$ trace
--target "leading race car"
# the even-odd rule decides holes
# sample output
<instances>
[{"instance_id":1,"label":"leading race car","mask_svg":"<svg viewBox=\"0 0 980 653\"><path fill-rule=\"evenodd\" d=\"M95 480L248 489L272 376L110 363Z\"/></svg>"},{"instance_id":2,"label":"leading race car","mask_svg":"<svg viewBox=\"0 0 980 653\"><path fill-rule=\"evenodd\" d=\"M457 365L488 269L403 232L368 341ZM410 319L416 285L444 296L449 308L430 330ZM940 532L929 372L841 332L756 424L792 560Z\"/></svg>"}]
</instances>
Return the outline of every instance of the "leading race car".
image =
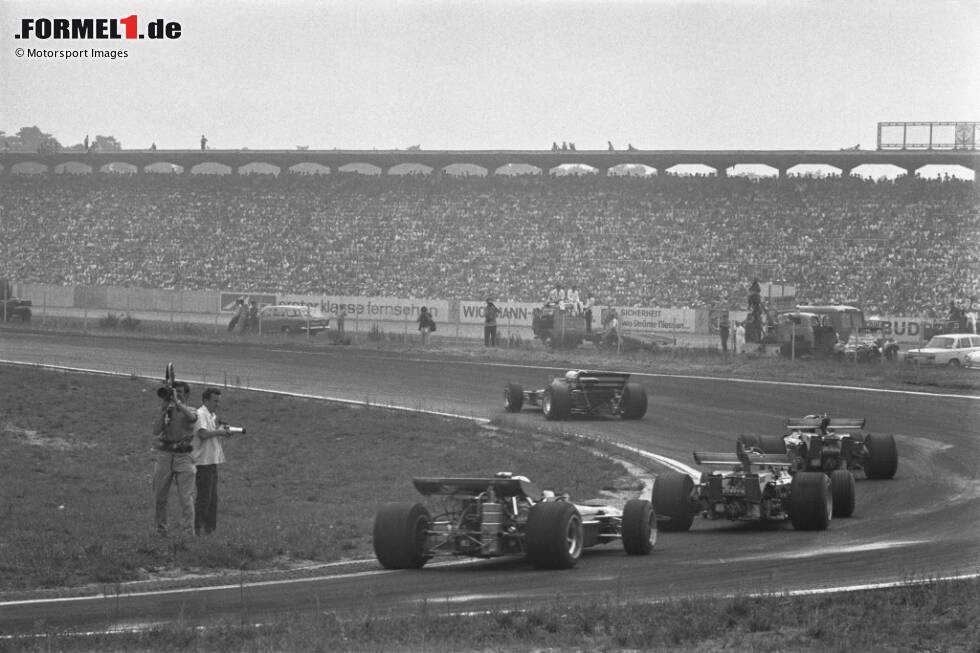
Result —
<instances>
[{"instance_id":1,"label":"leading race car","mask_svg":"<svg viewBox=\"0 0 980 653\"><path fill-rule=\"evenodd\" d=\"M659 528L664 531L689 531L696 514L712 520L726 519L734 521L780 521L789 519L796 530L826 530L834 513L830 478L819 472L789 472L794 463L784 454L767 454L748 449L739 439L735 454L694 452L694 460L706 469L697 482L687 474L667 471L656 478L653 490L653 503ZM851 477L849 472L841 471L845 475Z\"/></svg>"},{"instance_id":2,"label":"leading race car","mask_svg":"<svg viewBox=\"0 0 980 653\"><path fill-rule=\"evenodd\" d=\"M590 416L605 415L620 416L624 419L641 419L646 413L648 401L644 385L629 381L630 375L625 373L579 370L568 370L563 376L557 377L545 388L525 391L519 383L509 383L504 390L505 409L510 412L520 412L525 405L539 406L548 420L565 420L571 415L583 415Z\"/></svg>"},{"instance_id":3,"label":"leading race car","mask_svg":"<svg viewBox=\"0 0 980 653\"><path fill-rule=\"evenodd\" d=\"M638 499L627 500L622 510L608 505L578 505L552 492L543 492L527 478L503 472L489 478L450 477L446 478L413 478L413 485L428 501L432 509L421 503L405 502L389 503L381 507L374 521L373 544L378 561L387 569L420 568L436 556L465 556L479 558L506 556L525 556L536 568L565 569L574 567L584 548L619 540L628 555L648 555L656 542L657 524L650 501Z\"/></svg>"},{"instance_id":4,"label":"leading race car","mask_svg":"<svg viewBox=\"0 0 980 653\"><path fill-rule=\"evenodd\" d=\"M787 433L781 436L757 435L743 435L739 438L750 448L756 448L764 453L775 454L788 454L794 462L794 468L809 471L822 471L829 474L835 470L844 469L853 471L861 470L868 479L892 479L896 473L898 465L897 446L893 435L864 431L866 420L862 418L832 418L825 414L815 415L787 419Z\"/></svg>"}]
</instances>

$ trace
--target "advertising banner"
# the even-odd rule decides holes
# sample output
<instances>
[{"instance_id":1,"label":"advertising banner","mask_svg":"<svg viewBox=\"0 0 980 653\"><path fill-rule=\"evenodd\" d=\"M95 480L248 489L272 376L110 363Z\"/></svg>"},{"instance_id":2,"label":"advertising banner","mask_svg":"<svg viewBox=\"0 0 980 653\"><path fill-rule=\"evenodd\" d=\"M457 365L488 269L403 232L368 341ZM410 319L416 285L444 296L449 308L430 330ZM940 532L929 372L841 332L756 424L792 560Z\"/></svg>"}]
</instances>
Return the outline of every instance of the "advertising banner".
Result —
<instances>
[{"instance_id":1,"label":"advertising banner","mask_svg":"<svg viewBox=\"0 0 980 653\"><path fill-rule=\"evenodd\" d=\"M495 306L501 311L497 318L498 325L523 326L531 327L534 309L541 306L540 304L516 302L494 301ZM461 324L484 324L486 301L459 301L459 320Z\"/></svg>"},{"instance_id":2,"label":"advertising banner","mask_svg":"<svg viewBox=\"0 0 980 653\"><path fill-rule=\"evenodd\" d=\"M884 335L893 337L898 343L920 343L926 338L927 332L940 331L947 327L947 320L937 318L889 316L873 316L866 320L867 326L880 328Z\"/></svg>"},{"instance_id":3,"label":"advertising banner","mask_svg":"<svg viewBox=\"0 0 980 653\"><path fill-rule=\"evenodd\" d=\"M325 313L339 315L342 311L350 321L406 322L417 320L422 306L428 307L433 318L438 323L445 323L449 318L449 304L447 300L416 298L337 296L318 294L294 294L286 293L278 295L278 304L291 304L295 303L318 307Z\"/></svg>"},{"instance_id":4,"label":"advertising banner","mask_svg":"<svg viewBox=\"0 0 980 653\"><path fill-rule=\"evenodd\" d=\"M691 333L695 332L695 309L667 309L643 307L629 307L623 306L603 307L595 306L593 310L595 327L600 328L601 316L614 307L619 317L619 328L625 331L644 332L660 332L669 331ZM524 326L531 327L533 312L541 304L518 302L493 302L502 311L498 317L498 325ZM478 301L460 301L460 323L465 324L483 324L486 303Z\"/></svg>"},{"instance_id":5,"label":"advertising banner","mask_svg":"<svg viewBox=\"0 0 980 653\"><path fill-rule=\"evenodd\" d=\"M227 292L220 292L220 310L224 313L232 313L237 311L236 304L238 299L244 297L246 302L256 301L260 309L266 305L277 304L276 295L267 293Z\"/></svg>"},{"instance_id":6,"label":"advertising banner","mask_svg":"<svg viewBox=\"0 0 980 653\"><path fill-rule=\"evenodd\" d=\"M619 328L625 331L646 332L662 332L666 331L686 333L695 333L695 309L642 307L624 307L616 306L616 310L619 318Z\"/></svg>"}]
</instances>

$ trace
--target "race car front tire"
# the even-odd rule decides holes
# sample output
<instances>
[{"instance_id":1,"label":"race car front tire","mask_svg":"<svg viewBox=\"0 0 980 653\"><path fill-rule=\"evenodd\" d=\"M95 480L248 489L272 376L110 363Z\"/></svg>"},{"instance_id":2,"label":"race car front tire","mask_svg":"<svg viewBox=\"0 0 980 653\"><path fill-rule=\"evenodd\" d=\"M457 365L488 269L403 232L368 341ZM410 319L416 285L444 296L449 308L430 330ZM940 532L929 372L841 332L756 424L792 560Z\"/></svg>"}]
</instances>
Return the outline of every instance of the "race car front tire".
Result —
<instances>
[{"instance_id":1,"label":"race car front tire","mask_svg":"<svg viewBox=\"0 0 980 653\"><path fill-rule=\"evenodd\" d=\"M645 387L638 383L627 383L623 392L621 408L621 415L623 419L637 420L642 418L646 413L648 405L647 393Z\"/></svg>"},{"instance_id":2,"label":"race car front tire","mask_svg":"<svg viewBox=\"0 0 980 653\"><path fill-rule=\"evenodd\" d=\"M521 385L516 383L509 383L505 389L504 393L505 401L505 409L509 412L520 412L523 406L524 398L523 389Z\"/></svg>"},{"instance_id":3,"label":"race car front tire","mask_svg":"<svg viewBox=\"0 0 980 653\"><path fill-rule=\"evenodd\" d=\"M868 479L890 479L894 477L898 467L898 456L896 443L893 435L889 434L869 433L866 437L864 443L867 450L867 460L864 466L865 474Z\"/></svg>"},{"instance_id":4,"label":"race car front tire","mask_svg":"<svg viewBox=\"0 0 980 653\"><path fill-rule=\"evenodd\" d=\"M650 501L639 499L631 499L625 504L622 517L622 542L624 550L628 555L648 555L655 545L657 534L657 520Z\"/></svg>"},{"instance_id":5,"label":"race car front tire","mask_svg":"<svg viewBox=\"0 0 980 653\"><path fill-rule=\"evenodd\" d=\"M427 532L431 524L431 516L427 508L419 503L386 503L376 515L373 531L373 543L375 554L382 566L388 569L419 569L431 558L426 551Z\"/></svg>"},{"instance_id":6,"label":"race car front tire","mask_svg":"<svg viewBox=\"0 0 980 653\"><path fill-rule=\"evenodd\" d=\"M549 501L535 504L528 513L525 536L526 556L533 566L539 569L568 569L574 566L581 554L584 538L581 516L573 504L565 501Z\"/></svg>"},{"instance_id":7,"label":"race car front tire","mask_svg":"<svg viewBox=\"0 0 980 653\"><path fill-rule=\"evenodd\" d=\"M652 494L652 503L656 515L658 528L665 532L679 532L688 531L693 523L695 512L691 504L694 481L689 475L678 472L669 471L660 474L655 478Z\"/></svg>"},{"instance_id":8,"label":"race car front tire","mask_svg":"<svg viewBox=\"0 0 980 653\"><path fill-rule=\"evenodd\" d=\"M567 418L571 411L571 394L568 385L559 381L554 381L549 387L545 389L542 401L542 409L545 416L548 420L563 420Z\"/></svg>"},{"instance_id":9,"label":"race car front tire","mask_svg":"<svg viewBox=\"0 0 980 653\"><path fill-rule=\"evenodd\" d=\"M795 530L826 530L832 517L833 505L829 479L823 472L799 472L793 477L789 502L789 516Z\"/></svg>"},{"instance_id":10,"label":"race car front tire","mask_svg":"<svg viewBox=\"0 0 980 653\"><path fill-rule=\"evenodd\" d=\"M855 496L855 480L853 475L850 471L843 469L838 469L831 472L830 477L831 491L833 502L833 517L847 518L852 516L856 505Z\"/></svg>"}]
</instances>

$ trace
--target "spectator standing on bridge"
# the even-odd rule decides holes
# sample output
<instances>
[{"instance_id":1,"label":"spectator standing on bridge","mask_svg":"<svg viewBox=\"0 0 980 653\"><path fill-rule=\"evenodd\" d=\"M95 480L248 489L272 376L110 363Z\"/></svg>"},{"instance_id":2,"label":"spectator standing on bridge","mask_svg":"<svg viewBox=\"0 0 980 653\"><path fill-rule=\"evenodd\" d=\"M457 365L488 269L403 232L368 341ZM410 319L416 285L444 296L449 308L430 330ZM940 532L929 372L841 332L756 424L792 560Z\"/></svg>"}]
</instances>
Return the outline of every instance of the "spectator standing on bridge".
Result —
<instances>
[{"instance_id":1,"label":"spectator standing on bridge","mask_svg":"<svg viewBox=\"0 0 980 653\"><path fill-rule=\"evenodd\" d=\"M200 144L200 148L203 152L206 148L208 140L205 136L204 134L201 135Z\"/></svg>"},{"instance_id":2,"label":"spectator standing on bridge","mask_svg":"<svg viewBox=\"0 0 980 653\"><path fill-rule=\"evenodd\" d=\"M497 346L497 319L500 313L500 309L496 307L492 300L488 298L486 304L484 311L484 335L485 347Z\"/></svg>"}]
</instances>

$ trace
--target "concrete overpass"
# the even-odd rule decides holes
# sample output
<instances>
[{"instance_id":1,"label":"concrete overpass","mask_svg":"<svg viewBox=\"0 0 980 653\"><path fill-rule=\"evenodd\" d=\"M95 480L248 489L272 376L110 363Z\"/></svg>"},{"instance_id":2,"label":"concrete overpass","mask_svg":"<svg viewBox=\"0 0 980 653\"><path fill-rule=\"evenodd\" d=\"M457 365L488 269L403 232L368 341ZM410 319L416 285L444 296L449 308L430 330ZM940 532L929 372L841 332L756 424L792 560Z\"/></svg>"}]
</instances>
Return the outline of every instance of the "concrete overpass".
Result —
<instances>
[{"instance_id":1,"label":"concrete overpass","mask_svg":"<svg viewBox=\"0 0 980 653\"><path fill-rule=\"evenodd\" d=\"M97 170L111 163L130 164L142 173L147 166L160 163L179 165L187 171L202 163L216 163L229 166L234 174L248 164L265 163L285 170L300 164L319 164L333 171L350 164L368 164L387 171L400 164L420 164L438 171L453 164L472 164L492 172L508 164L530 165L545 171L564 164L585 164L604 174L612 167L627 164L642 164L663 172L677 165L700 164L712 168L723 176L730 167L741 164L761 164L774 168L782 177L791 168L798 165L827 165L849 174L860 165L894 165L910 174L927 165L958 166L974 171L974 181L980 184L980 151L976 150L673 150L574 151L526 150L253 150L124 150L112 152L62 152L51 154L23 152L0 152L0 174L7 175L19 164L32 163L42 165L50 172L62 164L76 162Z\"/></svg>"}]
</instances>

